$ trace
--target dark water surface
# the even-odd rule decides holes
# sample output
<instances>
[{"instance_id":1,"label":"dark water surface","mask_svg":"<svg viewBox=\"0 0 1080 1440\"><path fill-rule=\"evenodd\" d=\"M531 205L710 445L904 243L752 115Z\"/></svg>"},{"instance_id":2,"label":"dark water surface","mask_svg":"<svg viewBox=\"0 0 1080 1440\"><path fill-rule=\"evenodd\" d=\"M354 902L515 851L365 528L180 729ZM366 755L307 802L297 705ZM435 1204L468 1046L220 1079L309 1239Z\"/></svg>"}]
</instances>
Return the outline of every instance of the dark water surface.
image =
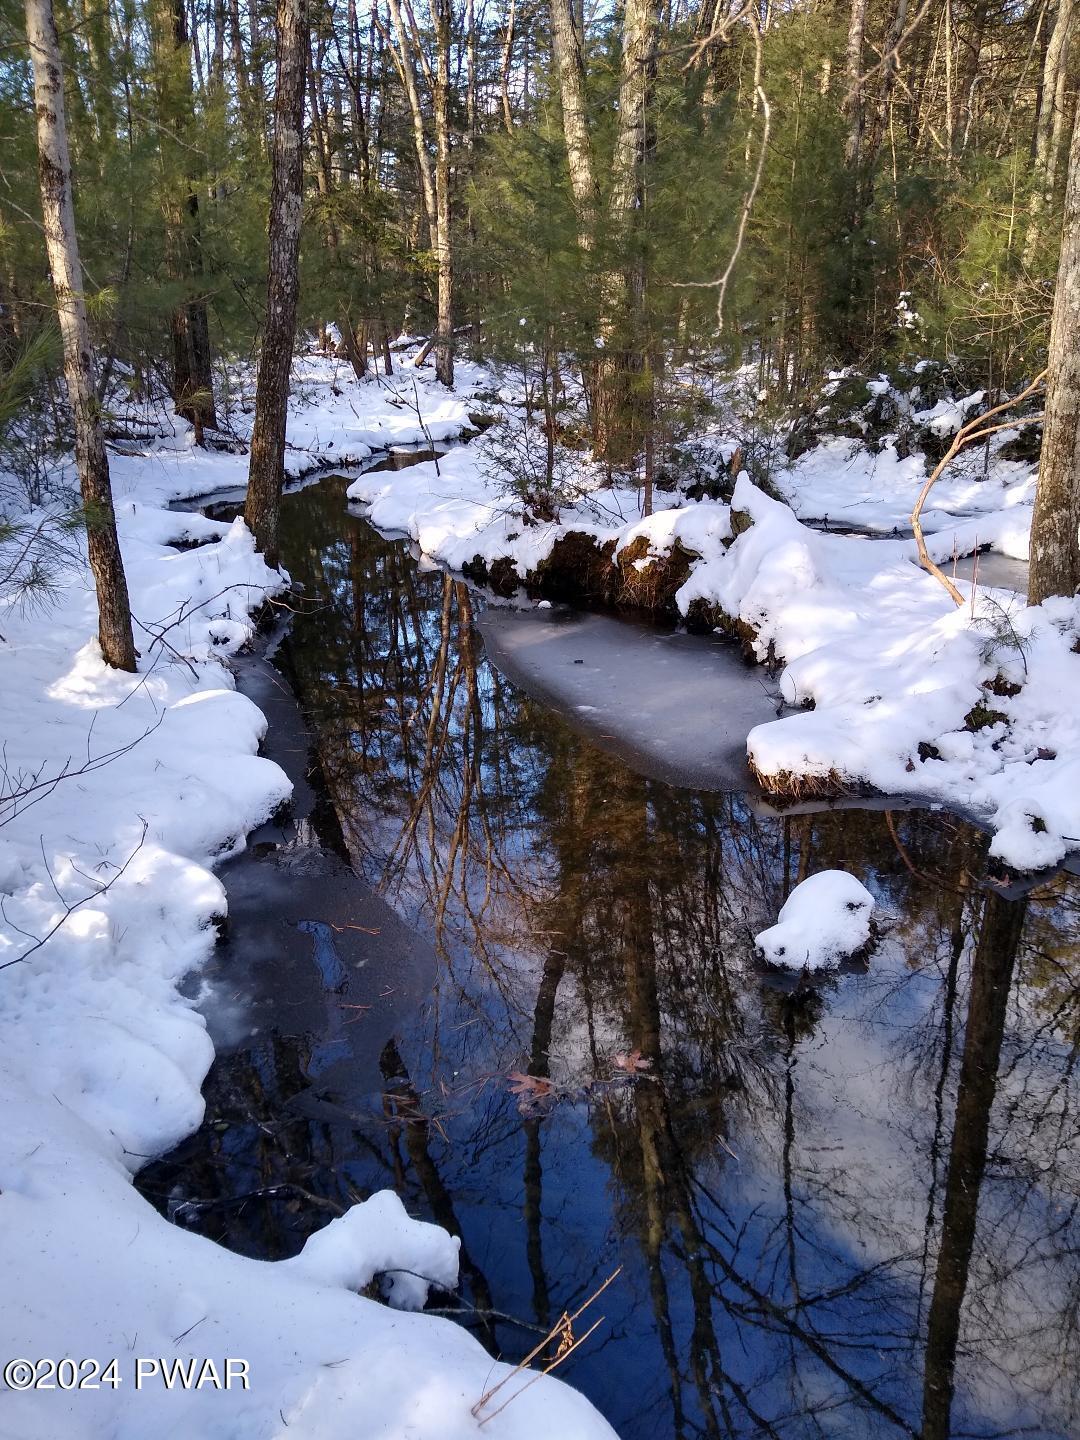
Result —
<instances>
[{"instance_id":1,"label":"dark water surface","mask_svg":"<svg viewBox=\"0 0 1080 1440\"><path fill-rule=\"evenodd\" d=\"M987 876L985 836L941 812L864 809L772 818L740 795L676 787L640 773L488 665L477 625L478 597L347 513L344 481L330 478L285 500L283 560L319 607L295 617L278 661L299 694L309 729L282 715L277 743L314 787L299 796L300 821L262 832L229 885L230 935L201 984L220 1054L208 1079L205 1126L138 1182L168 1214L246 1254L271 1258L291 1254L340 1207L383 1186L462 1237L462 1298L437 1297L493 1351L514 1361L621 1266L595 1307L606 1320L562 1370L627 1438L1080 1435L1079 882L1060 875L1011 900ZM806 990L763 973L751 943L803 876L836 865L853 871L877 896L886 934L871 961Z\"/></svg>"}]
</instances>

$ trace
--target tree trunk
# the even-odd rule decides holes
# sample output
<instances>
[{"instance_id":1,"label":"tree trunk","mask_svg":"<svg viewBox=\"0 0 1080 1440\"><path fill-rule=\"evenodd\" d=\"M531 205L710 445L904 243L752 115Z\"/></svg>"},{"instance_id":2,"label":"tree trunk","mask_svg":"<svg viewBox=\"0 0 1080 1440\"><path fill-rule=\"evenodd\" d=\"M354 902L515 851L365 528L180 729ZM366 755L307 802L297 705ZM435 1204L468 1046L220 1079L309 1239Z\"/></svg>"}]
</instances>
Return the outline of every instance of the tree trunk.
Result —
<instances>
[{"instance_id":1,"label":"tree trunk","mask_svg":"<svg viewBox=\"0 0 1080 1440\"><path fill-rule=\"evenodd\" d=\"M1029 594L1034 605L1053 595L1072 596L1080 584L1080 325L1080 109L1078 105L1070 149L1063 235L1052 316L1043 443L1031 532Z\"/></svg>"},{"instance_id":2,"label":"tree trunk","mask_svg":"<svg viewBox=\"0 0 1080 1440\"><path fill-rule=\"evenodd\" d=\"M435 81L433 95L437 151L435 180L437 212L438 302L436 362L436 377L446 388L452 388L454 380L453 343L453 295L454 281L451 212L450 86L451 0L435 0L433 7L437 48Z\"/></svg>"},{"instance_id":3,"label":"tree trunk","mask_svg":"<svg viewBox=\"0 0 1080 1440\"><path fill-rule=\"evenodd\" d=\"M515 38L515 26L516 0L509 0L500 70L500 93L504 125L508 134L513 134L513 118L509 90L509 82Z\"/></svg>"},{"instance_id":4,"label":"tree trunk","mask_svg":"<svg viewBox=\"0 0 1080 1440\"><path fill-rule=\"evenodd\" d=\"M1059 0L1055 20L1045 54L1034 144L1033 188L1030 205L1030 218L1024 248L1024 264L1031 267L1036 257L1042 232L1042 220L1053 201L1059 167L1061 145L1065 114L1067 71L1075 0Z\"/></svg>"},{"instance_id":5,"label":"tree trunk","mask_svg":"<svg viewBox=\"0 0 1080 1440\"><path fill-rule=\"evenodd\" d=\"M268 566L278 564L278 527L283 471L290 373L294 343L299 283L298 262L302 211L305 66L308 48L306 0L277 0L277 79L274 108L267 315L258 371L255 419L251 445L245 519Z\"/></svg>"},{"instance_id":6,"label":"tree trunk","mask_svg":"<svg viewBox=\"0 0 1080 1440\"><path fill-rule=\"evenodd\" d=\"M335 190L331 144L326 115L320 101L317 77L322 72L322 61L313 55L309 36L307 62L307 79L311 133L316 162L316 176L319 194L324 201L329 201ZM358 337L349 305L347 284L342 284L344 297L337 311L338 325L341 337L341 352L348 361L357 379L363 378L367 370L366 341ZM331 255L331 267L336 270L342 265L341 244L332 206L324 206L327 249Z\"/></svg>"},{"instance_id":7,"label":"tree trunk","mask_svg":"<svg viewBox=\"0 0 1080 1440\"><path fill-rule=\"evenodd\" d=\"M389 0L389 10L398 39L398 46L394 57L408 100L412 119L415 148L424 201L424 206L433 248L437 248L438 216L435 185L424 129L424 123L414 62L407 31L403 20L400 0Z\"/></svg>"},{"instance_id":8,"label":"tree trunk","mask_svg":"<svg viewBox=\"0 0 1080 1440\"><path fill-rule=\"evenodd\" d=\"M610 272L603 280L601 332L605 345L596 369L593 402L595 452L611 465L629 464L644 440L651 406L647 387L641 383L642 355L651 348L641 326L645 277L640 260L631 266ZM643 214L645 201L645 161L655 142L650 110L655 73L659 10L656 0L628 0L624 11L618 129L614 148L609 213L610 228L617 245L625 251L637 219Z\"/></svg>"},{"instance_id":9,"label":"tree trunk","mask_svg":"<svg viewBox=\"0 0 1080 1440\"><path fill-rule=\"evenodd\" d=\"M962 1312L976 1236L980 1193L989 1154L990 1122L995 1097L1012 980L1026 913L1027 901L1009 901L988 890L972 970L970 994L953 1127L938 1259L928 1319L924 1376L922 1440L948 1440Z\"/></svg>"},{"instance_id":10,"label":"tree trunk","mask_svg":"<svg viewBox=\"0 0 1080 1440\"><path fill-rule=\"evenodd\" d=\"M74 419L76 455L85 513L89 560L95 583L99 613L99 643L106 664L132 672L137 669L126 580L116 529L108 466L95 391L92 354L74 216L60 49L51 0L26 0L26 24L32 62L44 234L63 341L65 378Z\"/></svg>"},{"instance_id":11,"label":"tree trunk","mask_svg":"<svg viewBox=\"0 0 1080 1440\"><path fill-rule=\"evenodd\" d=\"M193 292L201 288L203 273L201 222L198 193L202 178L194 163L198 152L191 142L194 134L194 99L190 63L190 43L183 0L156 0L151 14L155 61L155 70L168 264L173 278ZM176 412L195 427L197 442L201 443L203 427L216 427L211 352L206 301L195 293L175 308L170 320L173 354L173 389Z\"/></svg>"},{"instance_id":12,"label":"tree trunk","mask_svg":"<svg viewBox=\"0 0 1080 1440\"><path fill-rule=\"evenodd\" d=\"M564 131L571 185L579 221L579 242L584 250L590 249L599 201L599 188L596 179L587 110L584 60L579 35L574 23L572 0L550 0L553 57L558 75Z\"/></svg>"},{"instance_id":13,"label":"tree trunk","mask_svg":"<svg viewBox=\"0 0 1080 1440\"><path fill-rule=\"evenodd\" d=\"M867 0L852 0L849 18L846 53L846 80L848 87L849 128L845 146L845 160L848 167L857 171L861 164L863 135L865 130L866 116L865 99L861 82L867 6Z\"/></svg>"}]
</instances>

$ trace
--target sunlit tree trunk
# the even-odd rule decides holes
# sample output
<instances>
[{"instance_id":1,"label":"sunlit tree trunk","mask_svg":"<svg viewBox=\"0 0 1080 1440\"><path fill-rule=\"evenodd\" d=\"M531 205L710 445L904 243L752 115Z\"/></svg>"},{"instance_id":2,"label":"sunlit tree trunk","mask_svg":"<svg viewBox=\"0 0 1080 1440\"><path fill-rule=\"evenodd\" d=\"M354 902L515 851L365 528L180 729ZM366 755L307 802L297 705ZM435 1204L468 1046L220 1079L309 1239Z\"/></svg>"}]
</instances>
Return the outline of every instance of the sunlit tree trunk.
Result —
<instances>
[{"instance_id":1,"label":"sunlit tree trunk","mask_svg":"<svg viewBox=\"0 0 1080 1440\"><path fill-rule=\"evenodd\" d=\"M846 49L846 79L848 90L849 127L845 145L845 161L850 169L857 170L861 163L863 138L866 120L866 106L861 82L867 8L867 0L851 0Z\"/></svg>"},{"instance_id":2,"label":"sunlit tree trunk","mask_svg":"<svg viewBox=\"0 0 1080 1440\"><path fill-rule=\"evenodd\" d=\"M428 150L415 64L408 34L403 19L400 0L388 0L390 13L398 43L393 55L408 101L412 122L414 145L424 202L424 208L433 247L437 247L438 217L434 175Z\"/></svg>"},{"instance_id":3,"label":"sunlit tree trunk","mask_svg":"<svg viewBox=\"0 0 1080 1440\"><path fill-rule=\"evenodd\" d=\"M515 39L516 0L509 0L502 50L500 73L500 94L504 125L508 134L513 134L513 117L509 89L509 82Z\"/></svg>"},{"instance_id":4,"label":"sunlit tree trunk","mask_svg":"<svg viewBox=\"0 0 1080 1440\"><path fill-rule=\"evenodd\" d=\"M312 52L310 35L307 62L310 119L313 145L316 162L316 178L319 194L324 203L326 245L331 257L332 267L336 270L342 266L341 243L331 198L336 188L333 166L331 138L324 109L321 103L317 78L321 68ZM363 378L367 369L367 346L363 328L358 335L348 303L347 290L343 284L343 300L337 311L342 350L357 378Z\"/></svg>"},{"instance_id":5,"label":"sunlit tree trunk","mask_svg":"<svg viewBox=\"0 0 1080 1440\"><path fill-rule=\"evenodd\" d=\"M651 388L641 380L652 373L642 363L642 351L649 348L641 326L645 275L637 260L605 275L602 290L602 338L605 346L597 366L593 400L595 452L612 466L630 463L645 438L651 406ZM627 0L624 13L618 126L612 164L612 182L608 208L611 234L618 248L625 253L645 205L645 161L655 142L650 107L655 79L659 8L655 0Z\"/></svg>"},{"instance_id":6,"label":"sunlit tree trunk","mask_svg":"<svg viewBox=\"0 0 1080 1440\"><path fill-rule=\"evenodd\" d=\"M278 526L283 473L289 382L294 343L299 284L298 263L302 210L305 65L308 51L306 0L278 0L277 18L278 43L269 232L268 304L258 372L255 419L251 444L245 519L269 566L278 562Z\"/></svg>"},{"instance_id":7,"label":"sunlit tree trunk","mask_svg":"<svg viewBox=\"0 0 1080 1440\"><path fill-rule=\"evenodd\" d=\"M433 95L437 152L435 177L437 216L437 256L438 262L436 375L442 384L452 389L454 378L453 342L454 262L451 227L450 49L451 45L451 0L435 0L433 7L436 36L436 69Z\"/></svg>"},{"instance_id":8,"label":"sunlit tree trunk","mask_svg":"<svg viewBox=\"0 0 1080 1440\"><path fill-rule=\"evenodd\" d=\"M108 465L94 385L93 363L73 207L70 160L64 105L64 81L57 30L51 0L25 0L26 24L32 62L43 229L63 341L65 377L75 426L76 459L86 517L89 561L94 578L99 612L99 640L105 663L125 671L137 670L127 586L116 529Z\"/></svg>"},{"instance_id":9,"label":"sunlit tree trunk","mask_svg":"<svg viewBox=\"0 0 1080 1440\"><path fill-rule=\"evenodd\" d=\"M570 180L579 222L579 242L584 250L590 248L599 204L599 190L596 178L588 119L584 59L578 31L574 23L572 0L550 0L553 57L557 71Z\"/></svg>"},{"instance_id":10,"label":"sunlit tree trunk","mask_svg":"<svg viewBox=\"0 0 1080 1440\"><path fill-rule=\"evenodd\" d=\"M1064 224L1052 319L1043 441L1030 542L1029 598L1036 604L1052 595L1071 596L1080 584L1080 335L1080 109L1078 105L1070 150Z\"/></svg>"}]
</instances>

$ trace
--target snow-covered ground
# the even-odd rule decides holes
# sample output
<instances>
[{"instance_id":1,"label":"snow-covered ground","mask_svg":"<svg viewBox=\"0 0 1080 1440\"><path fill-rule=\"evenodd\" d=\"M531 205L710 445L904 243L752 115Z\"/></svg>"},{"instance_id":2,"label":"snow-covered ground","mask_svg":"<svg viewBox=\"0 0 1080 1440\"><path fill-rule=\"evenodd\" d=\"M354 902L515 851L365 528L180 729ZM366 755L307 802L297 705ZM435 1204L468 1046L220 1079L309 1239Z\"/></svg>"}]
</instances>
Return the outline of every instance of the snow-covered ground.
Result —
<instances>
[{"instance_id":1,"label":"snow-covered ground","mask_svg":"<svg viewBox=\"0 0 1080 1440\"><path fill-rule=\"evenodd\" d=\"M677 552L689 573L673 597L679 613L740 635L760 660L781 666L780 695L797 712L755 727L746 741L749 759L767 787L786 793L864 788L950 804L984 819L994 831L993 854L1018 870L1054 865L1080 842L1080 610L1074 598L1028 608L1015 593L958 580L965 603L958 609L940 585L917 565L914 541L822 533L741 475L730 504L687 500L677 491L657 493L657 514L641 520L639 489L601 486L599 476L583 463L579 492L553 522L534 522L496 474L486 436L465 448L397 474L363 474L348 491L379 529L411 535L426 554L451 567L510 565L519 580L543 584L543 568L558 542L572 532L589 537L644 578L653 562L668 563ZM864 496L855 508L862 523L882 532L910 513L926 470L923 456L899 464L851 440L827 440L772 477L780 491L797 494L803 514L828 515L838 496ZM999 459L987 481L962 468L936 499L929 548L939 564L985 543L1025 556L1035 469ZM918 423L948 433L973 406L967 399L914 416Z\"/></svg>"},{"instance_id":2,"label":"snow-covered ground","mask_svg":"<svg viewBox=\"0 0 1080 1440\"><path fill-rule=\"evenodd\" d=\"M404 1314L358 1293L374 1283L405 1310L422 1305L428 1281L454 1287L458 1244L440 1228L408 1219L395 1196L384 1192L330 1223L291 1261L274 1264L241 1258L166 1222L130 1185L134 1171L199 1125L204 1107L199 1089L213 1056L204 1021L177 985L209 955L227 898L212 869L289 795L284 772L258 754L264 718L235 688L228 659L252 637L251 612L283 583L263 565L242 522L228 526L162 508L172 498L244 484L245 456L197 451L179 422L137 454L112 457L118 519L141 657L138 677L110 671L99 658L93 588L78 555L61 576L54 605L43 613L5 607L0 623L0 1071L4 1123L0 1133L0 1362L73 1359L76 1369L36 1370L44 1389L22 1389L29 1373L17 1366L0 1384L0 1434L25 1440L65 1437L336 1437L601 1437L612 1432L585 1400L551 1377L527 1388L517 1375L474 1416L473 1408L510 1369L493 1361L463 1329L437 1317ZM411 408L413 379L352 383L333 362L313 358L299 364L300 393L290 415L291 472L369 453L372 446L446 438L467 423L467 402L416 378L424 424Z\"/></svg>"}]
</instances>

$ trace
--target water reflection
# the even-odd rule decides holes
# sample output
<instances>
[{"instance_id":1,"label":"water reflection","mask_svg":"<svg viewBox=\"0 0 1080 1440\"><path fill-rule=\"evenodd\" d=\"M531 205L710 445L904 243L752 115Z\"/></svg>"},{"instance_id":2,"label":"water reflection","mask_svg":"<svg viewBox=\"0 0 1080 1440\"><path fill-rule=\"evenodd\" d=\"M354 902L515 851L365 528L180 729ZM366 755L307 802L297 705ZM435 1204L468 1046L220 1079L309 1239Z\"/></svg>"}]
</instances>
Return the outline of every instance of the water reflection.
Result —
<instances>
[{"instance_id":1,"label":"water reflection","mask_svg":"<svg viewBox=\"0 0 1080 1440\"><path fill-rule=\"evenodd\" d=\"M474 624L475 596L346 515L342 483L330 481L289 498L283 531L286 563L322 608L297 618L284 662L310 715L318 761L354 868L433 943L438 975L428 1000L376 1054L379 1087L360 1089L318 1069L321 1035L291 1028L288 1015L221 1056L210 1077L205 1128L141 1181L177 1217L251 1254L290 1254L339 1207L383 1184L462 1237L462 1300L443 1300L492 1350L515 1359L621 1264L601 1306L608 1320L566 1369L626 1437L1075 1434L1079 1426L1080 1164L1077 1123L1080 1004L1076 883L1063 876L1013 901L986 878L983 837L945 816L912 811L757 817L739 796L681 790L641 777L590 744L486 665ZM801 877L839 864L873 888L890 923L872 964L810 989L780 984L756 965L751 942Z\"/></svg>"}]
</instances>

